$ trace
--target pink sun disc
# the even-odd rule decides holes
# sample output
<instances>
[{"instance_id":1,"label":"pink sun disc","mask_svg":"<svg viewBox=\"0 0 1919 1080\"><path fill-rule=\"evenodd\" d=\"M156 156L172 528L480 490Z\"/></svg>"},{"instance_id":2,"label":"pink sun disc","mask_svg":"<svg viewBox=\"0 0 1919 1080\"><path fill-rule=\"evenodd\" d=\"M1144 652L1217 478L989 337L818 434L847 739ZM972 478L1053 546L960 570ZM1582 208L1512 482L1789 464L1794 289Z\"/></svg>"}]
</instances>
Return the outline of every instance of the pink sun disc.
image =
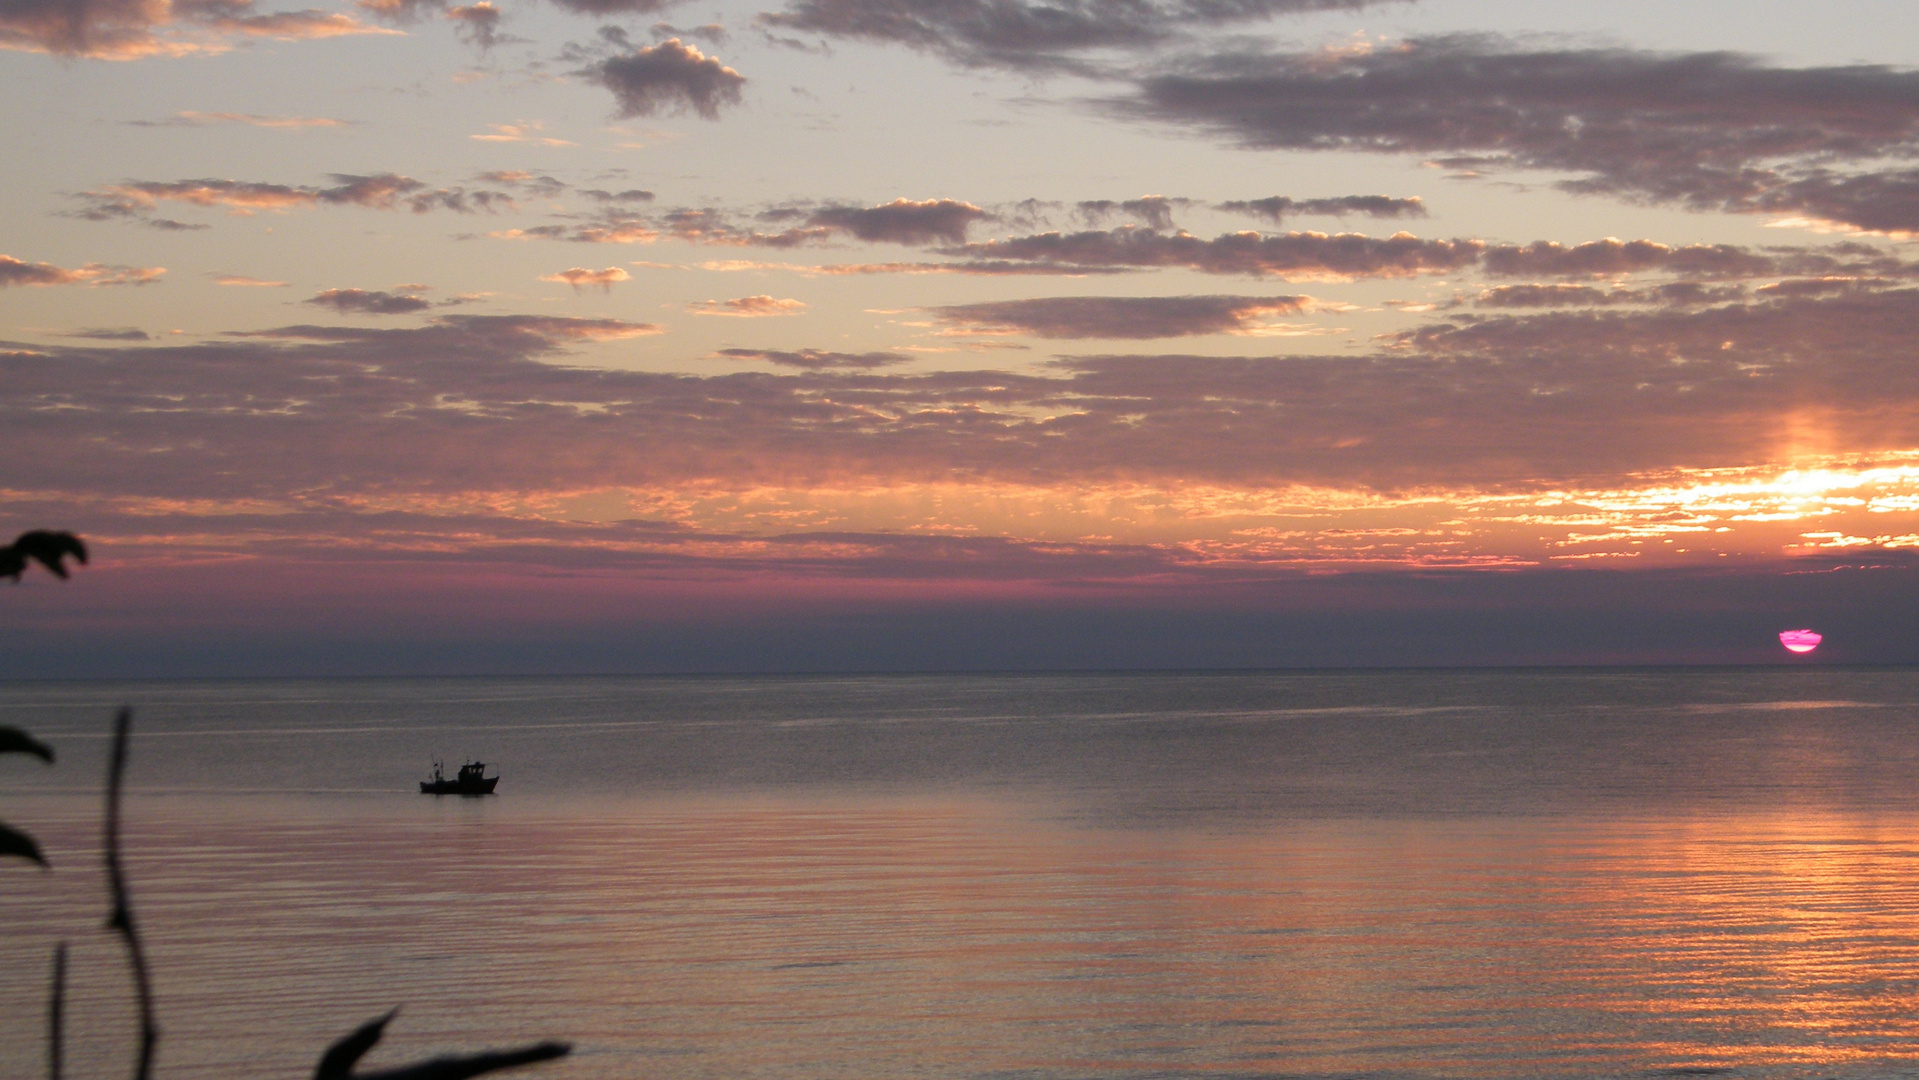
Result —
<instances>
[{"instance_id":1,"label":"pink sun disc","mask_svg":"<svg viewBox=\"0 0 1919 1080\"><path fill-rule=\"evenodd\" d=\"M1802 654L1811 652L1818 647L1823 639L1821 634L1809 629L1781 631L1779 638L1782 645L1789 651Z\"/></svg>"}]
</instances>

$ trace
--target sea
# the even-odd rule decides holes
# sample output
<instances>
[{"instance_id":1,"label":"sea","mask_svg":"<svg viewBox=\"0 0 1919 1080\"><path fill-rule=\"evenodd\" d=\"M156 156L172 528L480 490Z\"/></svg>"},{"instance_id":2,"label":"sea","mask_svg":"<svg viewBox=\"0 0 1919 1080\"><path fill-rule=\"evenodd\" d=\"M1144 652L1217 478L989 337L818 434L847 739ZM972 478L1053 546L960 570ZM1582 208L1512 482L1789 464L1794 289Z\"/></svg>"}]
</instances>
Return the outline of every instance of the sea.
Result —
<instances>
[{"instance_id":1,"label":"sea","mask_svg":"<svg viewBox=\"0 0 1919 1080\"><path fill-rule=\"evenodd\" d=\"M67 1077L131 1076L136 1012L126 955L111 934L101 861L103 788L113 710L133 709L123 851L161 1028L156 1076L176 1080L309 1077L326 1046L367 1020L398 1010L363 1069L560 1038L573 1053L517 1075L563 1080L1110 1080L1301 1078L1919 1077L1919 668L1745 668L83 682L0 683L0 720L43 737L58 761L0 757L0 820L39 838L51 867L0 861L0 1076L41 1077L55 944L71 948L64 1002ZM419 794L433 759L486 761L502 780L489 798Z\"/></svg>"}]
</instances>

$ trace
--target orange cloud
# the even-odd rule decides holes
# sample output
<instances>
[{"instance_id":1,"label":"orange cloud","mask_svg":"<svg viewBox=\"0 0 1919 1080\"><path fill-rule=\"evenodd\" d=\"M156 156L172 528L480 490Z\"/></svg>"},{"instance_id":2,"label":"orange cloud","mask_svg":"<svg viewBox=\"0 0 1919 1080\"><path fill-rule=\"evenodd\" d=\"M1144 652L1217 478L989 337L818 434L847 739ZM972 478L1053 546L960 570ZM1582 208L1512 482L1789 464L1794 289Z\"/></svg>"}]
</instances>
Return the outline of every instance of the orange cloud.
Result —
<instances>
[{"instance_id":1,"label":"orange cloud","mask_svg":"<svg viewBox=\"0 0 1919 1080\"><path fill-rule=\"evenodd\" d=\"M369 25L345 14L310 10L254 15L251 0L15 0L0 9L0 48L96 59L121 60L220 52L229 47L223 37L261 37L279 40L301 40L365 34L395 34L399 31Z\"/></svg>"},{"instance_id":2,"label":"orange cloud","mask_svg":"<svg viewBox=\"0 0 1919 1080\"><path fill-rule=\"evenodd\" d=\"M688 305L686 310L699 315L723 316L747 318L772 317L802 314L808 305L796 299L780 299L766 294L731 299L699 301Z\"/></svg>"},{"instance_id":3,"label":"orange cloud","mask_svg":"<svg viewBox=\"0 0 1919 1080\"><path fill-rule=\"evenodd\" d=\"M38 286L76 284L94 286L129 285L144 285L158 281L166 272L165 267L146 268L90 263L76 269L66 269L47 263L31 263L6 255L0 255L0 286Z\"/></svg>"},{"instance_id":4,"label":"orange cloud","mask_svg":"<svg viewBox=\"0 0 1919 1080\"><path fill-rule=\"evenodd\" d=\"M617 267L610 267L598 270L579 267L574 267L549 275L542 276L539 280L569 284L577 290L589 287L598 287L605 291L609 291L612 284L629 280L630 276L624 269Z\"/></svg>"}]
</instances>

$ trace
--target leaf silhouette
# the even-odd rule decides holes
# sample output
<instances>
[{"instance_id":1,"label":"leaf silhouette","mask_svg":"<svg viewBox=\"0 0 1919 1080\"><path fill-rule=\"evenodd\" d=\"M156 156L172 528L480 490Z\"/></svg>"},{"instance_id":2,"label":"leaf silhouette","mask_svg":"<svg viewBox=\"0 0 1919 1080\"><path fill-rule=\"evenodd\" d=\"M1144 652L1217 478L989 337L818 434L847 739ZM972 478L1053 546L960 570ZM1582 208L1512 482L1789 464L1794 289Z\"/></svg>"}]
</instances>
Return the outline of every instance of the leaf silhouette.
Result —
<instances>
[{"instance_id":1,"label":"leaf silhouette","mask_svg":"<svg viewBox=\"0 0 1919 1080\"><path fill-rule=\"evenodd\" d=\"M570 1044L549 1041L502 1051L487 1051L466 1055L448 1055L401 1067L373 1072L355 1073L352 1068L383 1036L385 1025L398 1013L396 1009L364 1024L336 1042L322 1055L313 1080L463 1080L488 1073L557 1058L571 1052Z\"/></svg>"},{"instance_id":2,"label":"leaf silhouette","mask_svg":"<svg viewBox=\"0 0 1919 1080\"><path fill-rule=\"evenodd\" d=\"M88 554L85 544L72 533L43 530L33 530L22 534L8 547L0 549L0 575L18 581L31 562L38 562L59 579L69 578L69 572L63 561L69 556L82 565L88 563Z\"/></svg>"},{"instance_id":3,"label":"leaf silhouette","mask_svg":"<svg viewBox=\"0 0 1919 1080\"><path fill-rule=\"evenodd\" d=\"M36 756L48 763L53 763L54 753L51 748L20 729L10 726L0 725L0 754L11 753L22 753Z\"/></svg>"},{"instance_id":4,"label":"leaf silhouette","mask_svg":"<svg viewBox=\"0 0 1919 1080\"><path fill-rule=\"evenodd\" d=\"M37 844L31 837L0 822L0 856L13 856L23 858L45 867L47 863Z\"/></svg>"},{"instance_id":5,"label":"leaf silhouette","mask_svg":"<svg viewBox=\"0 0 1919 1080\"><path fill-rule=\"evenodd\" d=\"M397 1014L397 1008L384 1015L368 1022L334 1043L324 1054L316 1069L315 1080L341 1080L351 1075L352 1067L382 1038L385 1025Z\"/></svg>"}]
</instances>

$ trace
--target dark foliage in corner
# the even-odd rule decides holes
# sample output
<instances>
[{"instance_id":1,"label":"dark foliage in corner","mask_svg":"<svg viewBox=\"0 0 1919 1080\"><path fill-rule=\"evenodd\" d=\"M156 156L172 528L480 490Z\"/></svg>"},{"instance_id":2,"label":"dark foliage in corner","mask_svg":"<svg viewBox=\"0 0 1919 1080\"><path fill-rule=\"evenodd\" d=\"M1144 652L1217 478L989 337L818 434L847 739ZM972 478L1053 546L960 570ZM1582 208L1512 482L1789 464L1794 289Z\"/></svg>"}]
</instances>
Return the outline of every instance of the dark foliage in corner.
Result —
<instances>
[{"instance_id":1,"label":"dark foliage in corner","mask_svg":"<svg viewBox=\"0 0 1919 1080\"><path fill-rule=\"evenodd\" d=\"M69 572L63 561L69 556L82 565L88 563L88 554L85 544L72 533L43 530L33 530L20 535L12 544L0 549L0 575L18 581L31 563L38 562L58 578L65 579L69 577Z\"/></svg>"},{"instance_id":2,"label":"dark foliage in corner","mask_svg":"<svg viewBox=\"0 0 1919 1080\"><path fill-rule=\"evenodd\" d=\"M0 726L0 754L19 753L38 757L50 764L55 756L50 748L20 729L8 726ZM0 822L0 855L23 858L45 867L46 861L37 844L31 837Z\"/></svg>"},{"instance_id":3,"label":"dark foliage in corner","mask_svg":"<svg viewBox=\"0 0 1919 1080\"><path fill-rule=\"evenodd\" d=\"M71 533L34 530L22 534L10 545L0 549L0 575L18 581L30 562L39 562L58 578L65 579L70 575L63 561L69 556L84 565L88 558L84 543ZM55 754L49 747L26 732L10 726L0 726L0 755L15 753L32 755L51 765ZM45 867L46 861L36 842L26 834L0 823L0 855L23 858Z\"/></svg>"}]
</instances>

